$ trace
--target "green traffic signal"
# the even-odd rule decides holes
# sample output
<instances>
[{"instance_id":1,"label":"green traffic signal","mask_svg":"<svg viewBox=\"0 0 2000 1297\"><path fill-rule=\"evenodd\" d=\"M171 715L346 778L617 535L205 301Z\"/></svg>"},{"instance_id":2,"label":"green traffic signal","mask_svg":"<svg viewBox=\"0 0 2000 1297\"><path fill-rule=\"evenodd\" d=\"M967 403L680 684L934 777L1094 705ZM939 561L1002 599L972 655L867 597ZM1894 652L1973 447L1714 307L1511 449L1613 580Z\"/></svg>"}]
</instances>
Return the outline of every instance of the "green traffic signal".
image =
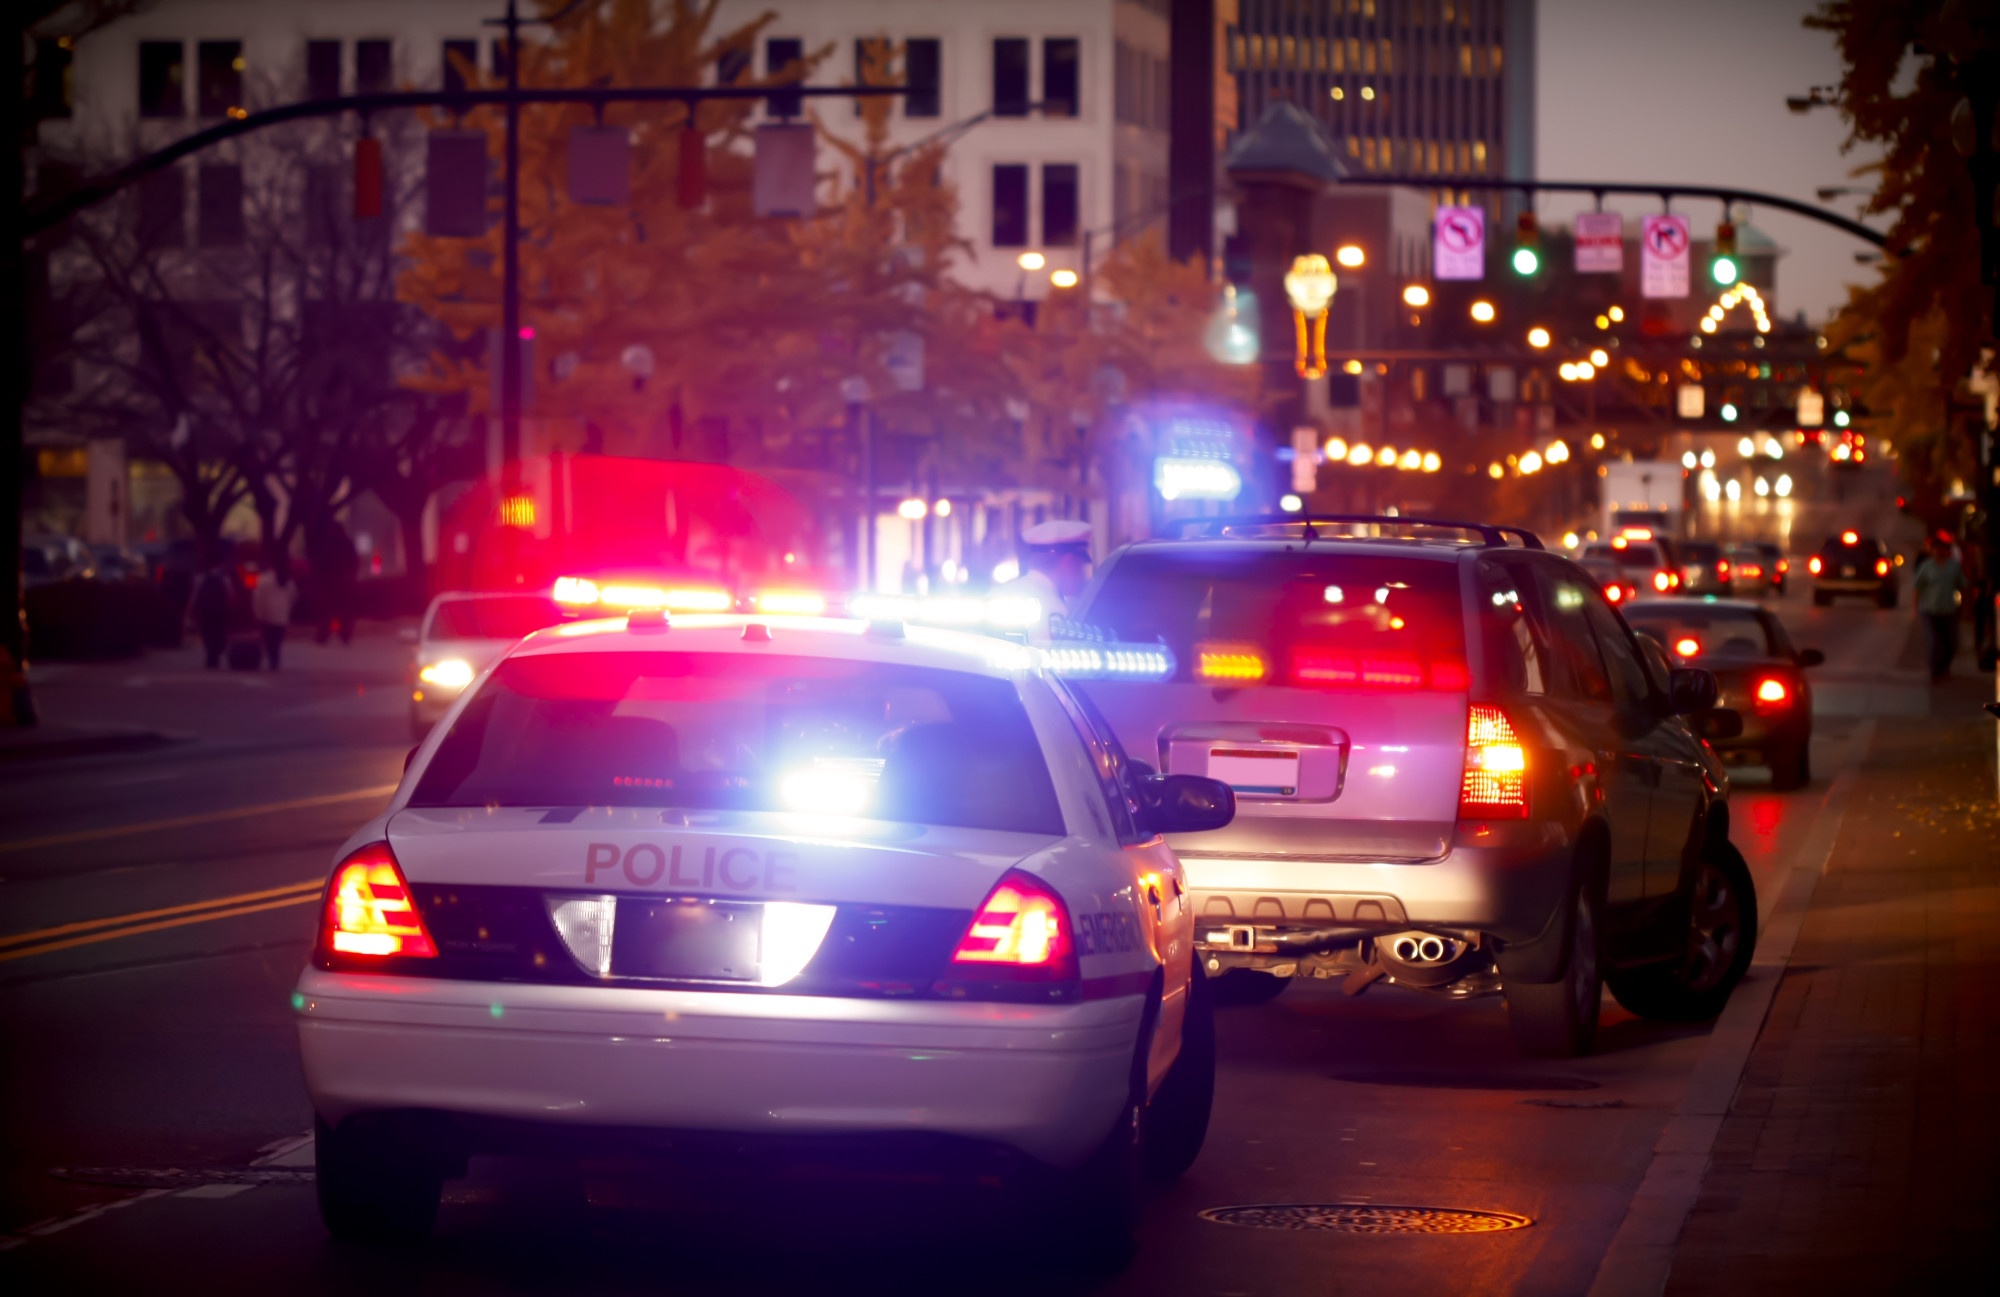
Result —
<instances>
[{"instance_id":1,"label":"green traffic signal","mask_svg":"<svg viewBox=\"0 0 2000 1297\"><path fill-rule=\"evenodd\" d=\"M1535 275L1539 269L1539 255L1534 247L1523 246L1515 249L1512 255L1512 267L1517 274L1525 277Z\"/></svg>"},{"instance_id":2,"label":"green traffic signal","mask_svg":"<svg viewBox=\"0 0 2000 1297\"><path fill-rule=\"evenodd\" d=\"M1716 256L1711 263L1711 276L1716 284L1726 286L1734 284L1740 278L1740 268L1735 258L1730 256Z\"/></svg>"}]
</instances>

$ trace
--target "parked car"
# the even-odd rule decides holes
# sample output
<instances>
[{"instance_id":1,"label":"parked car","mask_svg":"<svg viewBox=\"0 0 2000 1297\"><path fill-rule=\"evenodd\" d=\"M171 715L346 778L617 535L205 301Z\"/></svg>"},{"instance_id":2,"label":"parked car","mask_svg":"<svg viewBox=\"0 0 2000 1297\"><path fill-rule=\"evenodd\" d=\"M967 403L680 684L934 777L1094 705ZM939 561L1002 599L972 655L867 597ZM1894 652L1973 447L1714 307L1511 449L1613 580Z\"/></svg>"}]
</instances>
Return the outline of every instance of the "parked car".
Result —
<instances>
[{"instance_id":1,"label":"parked car","mask_svg":"<svg viewBox=\"0 0 2000 1297\"><path fill-rule=\"evenodd\" d=\"M1828 607L1837 596L1859 596L1873 599L1880 608L1894 608L1898 601L1899 584L1894 556L1880 540L1850 529L1828 538L1808 561L1808 570L1813 579L1813 604L1818 607Z\"/></svg>"},{"instance_id":2,"label":"parked car","mask_svg":"<svg viewBox=\"0 0 2000 1297\"><path fill-rule=\"evenodd\" d=\"M1786 591L1790 562L1776 544L1768 541L1738 542L1725 552L1730 564L1730 594L1762 595L1772 591L1782 596Z\"/></svg>"},{"instance_id":3,"label":"parked car","mask_svg":"<svg viewBox=\"0 0 2000 1297\"><path fill-rule=\"evenodd\" d=\"M1819 649L1796 649L1779 618L1755 604L1742 601L1709 601L1696 604L1658 600L1640 602L1622 610L1633 629L1653 634L1678 664L1705 667L1717 680L1721 706L1739 713L1742 733L1728 738L1711 738L1712 746L1727 757L1759 758L1770 768L1774 787L1787 790L1801 787L1810 780L1810 742L1812 730L1812 694L1805 670L1825 661Z\"/></svg>"},{"instance_id":4,"label":"parked car","mask_svg":"<svg viewBox=\"0 0 2000 1297\"><path fill-rule=\"evenodd\" d=\"M113 582L130 582L147 581L150 577L149 566L145 558L136 551L124 545L99 542L89 547L92 565L96 579Z\"/></svg>"},{"instance_id":5,"label":"parked car","mask_svg":"<svg viewBox=\"0 0 2000 1297\"><path fill-rule=\"evenodd\" d=\"M420 741L485 667L523 636L565 620L564 610L546 595L502 593L447 592L433 598L416 630L407 632L415 646L411 670L410 724L413 739Z\"/></svg>"},{"instance_id":6,"label":"parked car","mask_svg":"<svg viewBox=\"0 0 2000 1297\"><path fill-rule=\"evenodd\" d=\"M1358 520L1287 516L1184 523L1181 539L1138 542L1107 558L1075 617L1116 642L1164 642L1178 662L1165 682L1101 680L1080 684L1130 752L1157 759L1163 772L1205 774L1235 787L1239 813L1226 830L1169 840L1184 861L1196 906L1198 947L1225 997L1269 997L1294 976L1347 977L1355 990L1382 979L1455 998L1502 993L1518 1045L1533 1055L1587 1052L1595 1032L1600 978L1636 1013L1702 1019L1717 1013L1749 961L1757 921L1750 876L1729 838L1728 775L1691 725L1714 705L1713 677L1684 668L1657 682L1593 574L1516 529L1393 518ZM1718 712L1705 723L1721 734L1735 719Z\"/></svg>"}]
</instances>

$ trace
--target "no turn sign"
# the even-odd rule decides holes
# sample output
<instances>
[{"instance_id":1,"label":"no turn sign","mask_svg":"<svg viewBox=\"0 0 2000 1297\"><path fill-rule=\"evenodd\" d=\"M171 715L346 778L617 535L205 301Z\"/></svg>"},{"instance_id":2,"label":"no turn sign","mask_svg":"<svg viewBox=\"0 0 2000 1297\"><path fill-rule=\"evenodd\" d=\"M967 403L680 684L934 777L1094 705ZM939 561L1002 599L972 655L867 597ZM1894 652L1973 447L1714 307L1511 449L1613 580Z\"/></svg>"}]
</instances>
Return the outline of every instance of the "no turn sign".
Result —
<instances>
[{"instance_id":1,"label":"no turn sign","mask_svg":"<svg viewBox=\"0 0 2000 1297\"><path fill-rule=\"evenodd\" d=\"M1435 217L1433 273L1437 280L1480 280L1484 276L1485 209L1479 207L1439 206Z\"/></svg>"},{"instance_id":2,"label":"no turn sign","mask_svg":"<svg viewBox=\"0 0 2000 1297\"><path fill-rule=\"evenodd\" d=\"M1664 214L1643 216L1640 243L1642 296L1646 298L1686 298L1689 294L1690 239L1688 219L1684 216Z\"/></svg>"}]
</instances>

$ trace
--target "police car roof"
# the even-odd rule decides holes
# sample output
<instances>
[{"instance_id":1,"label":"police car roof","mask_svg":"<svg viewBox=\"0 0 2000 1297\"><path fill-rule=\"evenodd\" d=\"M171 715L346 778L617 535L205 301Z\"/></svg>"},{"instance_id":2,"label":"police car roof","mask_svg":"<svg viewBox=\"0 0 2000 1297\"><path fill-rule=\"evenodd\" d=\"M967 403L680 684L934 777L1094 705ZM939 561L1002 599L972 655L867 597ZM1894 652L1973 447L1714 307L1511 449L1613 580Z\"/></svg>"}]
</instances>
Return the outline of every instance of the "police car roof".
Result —
<instances>
[{"instance_id":1,"label":"police car roof","mask_svg":"<svg viewBox=\"0 0 2000 1297\"><path fill-rule=\"evenodd\" d=\"M1482 548L1476 543L1439 537L1371 537L1319 536L1309 540L1297 535L1184 540L1151 540L1136 542L1126 552L1199 560L1220 553L1252 554L1289 551L1333 556L1356 555L1391 555L1401 557L1424 557L1447 561Z\"/></svg>"},{"instance_id":2,"label":"police car roof","mask_svg":"<svg viewBox=\"0 0 2000 1297\"><path fill-rule=\"evenodd\" d=\"M897 622L867 622L851 619L724 614L672 615L664 628L659 625L632 627L626 617L573 622L535 632L509 653L510 657L606 652L688 652L816 657L939 669L1004 678L1037 662L1039 653L1023 645L985 635ZM746 626L763 626L768 638L754 632L746 639Z\"/></svg>"}]
</instances>

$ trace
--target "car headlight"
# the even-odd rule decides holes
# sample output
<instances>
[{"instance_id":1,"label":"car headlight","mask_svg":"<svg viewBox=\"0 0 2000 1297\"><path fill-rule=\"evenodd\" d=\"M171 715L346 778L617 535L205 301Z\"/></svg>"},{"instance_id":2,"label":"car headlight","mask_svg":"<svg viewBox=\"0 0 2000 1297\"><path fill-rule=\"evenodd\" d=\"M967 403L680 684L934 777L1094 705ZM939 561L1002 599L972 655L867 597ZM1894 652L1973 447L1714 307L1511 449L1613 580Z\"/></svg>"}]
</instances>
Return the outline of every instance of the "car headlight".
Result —
<instances>
[{"instance_id":1,"label":"car headlight","mask_svg":"<svg viewBox=\"0 0 2000 1297\"><path fill-rule=\"evenodd\" d=\"M476 673L471 664L463 659L446 659L421 668L418 678L423 682L441 689L456 691L463 689L471 683Z\"/></svg>"}]
</instances>

